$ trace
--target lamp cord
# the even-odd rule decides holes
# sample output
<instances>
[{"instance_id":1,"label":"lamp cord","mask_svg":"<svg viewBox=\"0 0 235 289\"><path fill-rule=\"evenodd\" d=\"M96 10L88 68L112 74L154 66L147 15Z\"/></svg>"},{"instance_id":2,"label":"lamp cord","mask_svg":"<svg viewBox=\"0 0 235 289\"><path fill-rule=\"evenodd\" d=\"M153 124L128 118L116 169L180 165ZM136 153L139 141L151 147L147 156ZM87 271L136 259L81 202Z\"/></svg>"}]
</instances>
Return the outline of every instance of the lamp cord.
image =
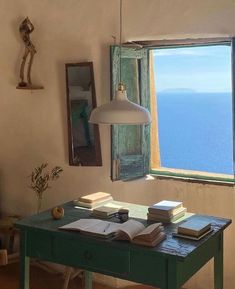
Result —
<instances>
[{"instance_id":1,"label":"lamp cord","mask_svg":"<svg viewBox=\"0 0 235 289\"><path fill-rule=\"evenodd\" d=\"M123 2L124 1L120 0L120 35L119 40L120 38L119 47L119 81L120 85L122 81L122 70L121 66L122 50L122 8Z\"/></svg>"}]
</instances>

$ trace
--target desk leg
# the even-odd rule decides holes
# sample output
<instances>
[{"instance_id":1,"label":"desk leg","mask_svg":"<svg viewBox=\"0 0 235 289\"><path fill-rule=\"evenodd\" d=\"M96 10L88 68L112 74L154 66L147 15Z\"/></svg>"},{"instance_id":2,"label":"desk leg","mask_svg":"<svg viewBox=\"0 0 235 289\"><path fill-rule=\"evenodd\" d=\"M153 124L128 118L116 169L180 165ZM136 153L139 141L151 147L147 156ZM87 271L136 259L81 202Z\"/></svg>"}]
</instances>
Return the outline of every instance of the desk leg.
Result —
<instances>
[{"instance_id":1,"label":"desk leg","mask_svg":"<svg viewBox=\"0 0 235 289\"><path fill-rule=\"evenodd\" d=\"M23 230L21 230L20 237L20 289L29 289L29 257L26 256L26 252L27 236L25 231Z\"/></svg>"},{"instance_id":2,"label":"desk leg","mask_svg":"<svg viewBox=\"0 0 235 289\"><path fill-rule=\"evenodd\" d=\"M85 271L85 289L92 289L92 272L88 271Z\"/></svg>"},{"instance_id":3,"label":"desk leg","mask_svg":"<svg viewBox=\"0 0 235 289\"><path fill-rule=\"evenodd\" d=\"M222 231L218 237L219 246L218 250L215 255L214 258L214 289L223 289L223 233Z\"/></svg>"},{"instance_id":4,"label":"desk leg","mask_svg":"<svg viewBox=\"0 0 235 289\"><path fill-rule=\"evenodd\" d=\"M180 289L180 287L178 283L177 265L177 261L172 259L173 260L168 260L167 279L167 289Z\"/></svg>"}]
</instances>

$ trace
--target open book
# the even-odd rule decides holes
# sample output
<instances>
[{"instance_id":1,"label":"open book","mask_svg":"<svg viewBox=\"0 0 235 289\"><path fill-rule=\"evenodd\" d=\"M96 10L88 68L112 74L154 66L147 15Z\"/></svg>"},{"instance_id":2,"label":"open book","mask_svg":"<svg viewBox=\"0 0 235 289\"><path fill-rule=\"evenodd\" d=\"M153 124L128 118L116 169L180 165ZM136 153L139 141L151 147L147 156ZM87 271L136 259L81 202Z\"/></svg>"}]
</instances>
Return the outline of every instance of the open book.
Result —
<instances>
[{"instance_id":1,"label":"open book","mask_svg":"<svg viewBox=\"0 0 235 289\"><path fill-rule=\"evenodd\" d=\"M159 242L165 239L165 234L162 230L161 223L156 223L149 226L145 228L143 224L135 220L129 220L123 224L110 222L96 219L81 219L74 222L63 226L58 229L65 230L73 230L81 232L81 233L97 237L108 238L112 237L118 240L127 240L133 243L152 247L156 246Z\"/></svg>"},{"instance_id":2,"label":"open book","mask_svg":"<svg viewBox=\"0 0 235 289\"><path fill-rule=\"evenodd\" d=\"M156 223L152 224L147 227L146 227L141 223L137 221L133 220L128 220L127 222L123 223L117 234L116 239L121 240L127 240L135 244L136 244L153 247L155 246L164 239L166 238L166 236L161 225L161 223Z\"/></svg>"}]
</instances>

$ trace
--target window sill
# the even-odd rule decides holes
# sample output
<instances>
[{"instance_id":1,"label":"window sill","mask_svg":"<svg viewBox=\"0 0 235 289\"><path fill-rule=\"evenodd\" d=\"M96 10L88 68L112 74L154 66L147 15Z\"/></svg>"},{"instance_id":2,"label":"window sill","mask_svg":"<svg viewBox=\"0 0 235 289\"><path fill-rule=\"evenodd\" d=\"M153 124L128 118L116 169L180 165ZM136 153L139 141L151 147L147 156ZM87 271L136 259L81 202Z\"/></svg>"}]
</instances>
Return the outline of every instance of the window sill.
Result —
<instances>
[{"instance_id":1,"label":"window sill","mask_svg":"<svg viewBox=\"0 0 235 289\"><path fill-rule=\"evenodd\" d=\"M190 182L199 183L204 183L217 185L234 186L235 184L235 179L233 175L219 174L211 173L196 171L183 170L177 169L173 169L161 167L162 168L152 168L150 172L150 174L154 176L163 179L167 179L165 178L171 179Z\"/></svg>"}]
</instances>

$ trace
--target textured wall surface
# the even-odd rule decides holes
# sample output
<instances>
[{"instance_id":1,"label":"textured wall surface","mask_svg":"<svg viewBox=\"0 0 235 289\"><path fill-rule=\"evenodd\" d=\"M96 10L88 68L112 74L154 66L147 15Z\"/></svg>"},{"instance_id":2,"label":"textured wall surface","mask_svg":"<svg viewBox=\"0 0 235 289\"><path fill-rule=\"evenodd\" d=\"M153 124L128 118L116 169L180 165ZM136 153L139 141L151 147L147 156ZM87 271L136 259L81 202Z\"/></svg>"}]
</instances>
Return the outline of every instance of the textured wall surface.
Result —
<instances>
[{"instance_id":1,"label":"textured wall surface","mask_svg":"<svg viewBox=\"0 0 235 289\"><path fill-rule=\"evenodd\" d=\"M115 199L149 205L162 199L182 200L189 211L231 218L235 218L235 204L234 189L230 187L184 183L179 181L161 180L140 180L129 182L110 182L110 133L108 127L101 127L101 138L103 167L72 167L68 166L67 120L64 63L71 62L93 61L98 105L109 99L109 45L113 43L112 35L119 35L119 0L98 0L20 0L8 1L0 0L1 37L0 42L0 65L1 69L0 86L0 211L5 214L16 213L28 216L36 211L36 198L33 191L28 188L29 181L27 177L35 166L47 161L51 166L60 165L64 170L62 177L45 193L43 207L47 208L85 194L100 191L111 192ZM124 0L124 40L136 40L197 37L220 36L234 35L235 31L235 2L231 0L201 0L197 1L177 0ZM18 32L19 23L28 15L36 27L31 38L38 51L33 65L32 78L34 83L44 85L44 90L34 91L16 90L16 86L19 80L19 69L24 48ZM225 232L225 289L232 289L235 281L234 225ZM187 287L201 289L213 288L213 267L211 262L187 283ZM123 283L111 281L113 285Z\"/></svg>"}]
</instances>

